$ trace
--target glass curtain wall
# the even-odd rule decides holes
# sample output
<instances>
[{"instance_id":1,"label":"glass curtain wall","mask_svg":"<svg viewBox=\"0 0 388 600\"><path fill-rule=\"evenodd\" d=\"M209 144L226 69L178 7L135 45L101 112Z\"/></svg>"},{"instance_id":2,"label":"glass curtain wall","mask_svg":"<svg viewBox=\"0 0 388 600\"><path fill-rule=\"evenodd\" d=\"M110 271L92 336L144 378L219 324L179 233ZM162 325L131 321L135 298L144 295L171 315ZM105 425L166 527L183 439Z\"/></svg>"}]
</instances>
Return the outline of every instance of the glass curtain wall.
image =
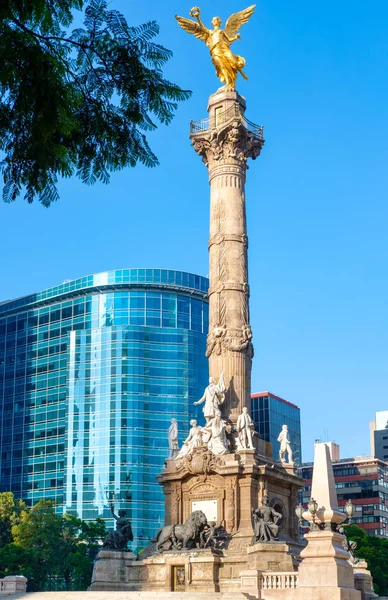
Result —
<instances>
[{"instance_id":1,"label":"glass curtain wall","mask_svg":"<svg viewBox=\"0 0 388 600\"><path fill-rule=\"evenodd\" d=\"M264 440L271 442L273 458L279 460L280 443L276 441L284 423L288 426L289 435L293 452L293 459L297 464L301 464L302 459L301 440L300 410L297 406L286 401L268 392L252 395L251 402L251 408L252 418L255 424L256 429Z\"/></svg>"},{"instance_id":2,"label":"glass curtain wall","mask_svg":"<svg viewBox=\"0 0 388 600\"><path fill-rule=\"evenodd\" d=\"M144 547L163 522L163 494L155 479L168 455L167 432L172 416L178 419L180 443L186 437L190 418L199 416L200 410L193 406L207 384L208 368L205 352L208 324L207 279L190 274L173 271L132 269L98 274L70 282L35 295L0 304L0 420L1 491L12 491L31 505L44 498L54 499L60 512L72 513L84 519L109 518L109 502L128 511L134 532L134 548Z\"/></svg>"}]
</instances>

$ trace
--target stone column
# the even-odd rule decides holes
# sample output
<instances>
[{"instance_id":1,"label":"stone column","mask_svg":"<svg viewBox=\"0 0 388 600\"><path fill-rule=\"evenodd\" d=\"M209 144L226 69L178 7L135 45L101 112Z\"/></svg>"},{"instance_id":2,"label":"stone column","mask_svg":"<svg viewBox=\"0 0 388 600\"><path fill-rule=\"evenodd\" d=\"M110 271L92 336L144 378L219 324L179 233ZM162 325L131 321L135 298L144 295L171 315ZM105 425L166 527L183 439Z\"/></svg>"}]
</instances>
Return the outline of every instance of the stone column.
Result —
<instances>
[{"instance_id":1,"label":"stone column","mask_svg":"<svg viewBox=\"0 0 388 600\"><path fill-rule=\"evenodd\" d=\"M236 92L222 89L210 96L208 107L209 119L191 124L191 138L195 150L202 158L208 169L210 186L210 228L209 251L210 266L209 313L209 329L207 341L207 352L210 374L217 382L223 370L228 391L223 411L224 415L235 423L244 406L250 407L251 366L253 354L252 337L249 312L249 294L247 253L248 243L246 222L245 185L248 158L258 158L264 142L262 128L248 122L244 116L246 100Z\"/></svg>"},{"instance_id":2,"label":"stone column","mask_svg":"<svg viewBox=\"0 0 388 600\"><path fill-rule=\"evenodd\" d=\"M299 580L297 594L298 600L310 600L315 597L321 600L361 600L360 591L356 590L353 569L349 561L349 555L344 546L344 536L339 533L337 528L345 519L345 514L338 509L337 499L332 465L328 445L318 442L315 446L315 453L311 497L317 501L318 509L315 518L307 510L302 517L311 524L311 529L304 537L308 543L299 556L303 559L299 569Z\"/></svg>"}]
</instances>

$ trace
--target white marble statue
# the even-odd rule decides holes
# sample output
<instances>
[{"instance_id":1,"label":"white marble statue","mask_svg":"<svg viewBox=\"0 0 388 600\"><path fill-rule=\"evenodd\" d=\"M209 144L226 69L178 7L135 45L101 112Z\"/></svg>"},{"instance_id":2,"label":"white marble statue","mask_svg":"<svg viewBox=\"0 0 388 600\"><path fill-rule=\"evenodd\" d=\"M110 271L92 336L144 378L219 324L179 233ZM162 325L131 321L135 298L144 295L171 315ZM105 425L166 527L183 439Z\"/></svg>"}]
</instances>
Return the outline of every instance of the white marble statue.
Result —
<instances>
[{"instance_id":1,"label":"white marble statue","mask_svg":"<svg viewBox=\"0 0 388 600\"><path fill-rule=\"evenodd\" d=\"M169 449L170 453L168 459L174 459L177 455L179 450L178 439L178 424L176 419L172 417L171 424L168 431L168 437Z\"/></svg>"},{"instance_id":2,"label":"white marble statue","mask_svg":"<svg viewBox=\"0 0 388 600\"><path fill-rule=\"evenodd\" d=\"M213 377L209 377L209 385L207 386L201 399L194 403L195 407L196 406L205 402L205 405L203 409L203 412L207 423L216 416L216 411L219 410L219 406L224 402L226 390L224 380L224 376L223 371L216 385Z\"/></svg>"},{"instance_id":3,"label":"white marble statue","mask_svg":"<svg viewBox=\"0 0 388 600\"><path fill-rule=\"evenodd\" d=\"M252 434L254 430L254 423L249 414L248 413L248 408L243 406L243 412L239 416L237 420L236 427L238 434L239 441L242 449L254 449L252 438Z\"/></svg>"},{"instance_id":4,"label":"white marble statue","mask_svg":"<svg viewBox=\"0 0 388 600\"><path fill-rule=\"evenodd\" d=\"M203 430L208 433L210 437L207 442L208 449L215 455L220 455L225 454L229 452L229 443L226 436L225 424L221 416L221 412L216 409L214 418L209 421Z\"/></svg>"},{"instance_id":5,"label":"white marble statue","mask_svg":"<svg viewBox=\"0 0 388 600\"><path fill-rule=\"evenodd\" d=\"M175 458L178 459L182 458L185 456L192 453L194 448L202 446L202 427L197 425L197 421L194 419L190 421L191 428L188 436L184 442L181 449Z\"/></svg>"},{"instance_id":6,"label":"white marble statue","mask_svg":"<svg viewBox=\"0 0 388 600\"><path fill-rule=\"evenodd\" d=\"M279 455L280 459L283 464L287 462L285 456L287 451L288 455L288 464L293 464L292 457L292 450L290 444L288 429L287 425L283 425L277 441L280 442L280 446Z\"/></svg>"}]
</instances>

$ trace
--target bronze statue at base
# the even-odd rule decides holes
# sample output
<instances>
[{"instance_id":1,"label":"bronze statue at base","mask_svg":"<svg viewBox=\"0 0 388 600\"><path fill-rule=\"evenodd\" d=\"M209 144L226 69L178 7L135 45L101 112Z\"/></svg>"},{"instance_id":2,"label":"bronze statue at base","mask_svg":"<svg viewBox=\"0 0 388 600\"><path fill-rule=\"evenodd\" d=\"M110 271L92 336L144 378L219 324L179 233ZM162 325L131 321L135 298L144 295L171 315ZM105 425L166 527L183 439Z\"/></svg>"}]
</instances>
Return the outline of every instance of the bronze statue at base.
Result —
<instances>
[{"instance_id":1,"label":"bronze statue at base","mask_svg":"<svg viewBox=\"0 0 388 600\"><path fill-rule=\"evenodd\" d=\"M113 518L116 520L116 530L109 532L104 541L102 546L103 550L126 551L128 542L133 540L133 535L130 521L126 516L126 511L123 509L119 509L117 517L114 512L114 507L112 503L110 507Z\"/></svg>"},{"instance_id":2,"label":"bronze statue at base","mask_svg":"<svg viewBox=\"0 0 388 600\"><path fill-rule=\"evenodd\" d=\"M156 549L158 552L162 552L174 549L180 549L187 550L189 545L191 546L196 544L200 545L201 534L204 528L207 524L207 519L205 514L202 511L198 510L192 513L184 524L175 524L166 526L160 529L153 542L156 542Z\"/></svg>"},{"instance_id":3,"label":"bronze statue at base","mask_svg":"<svg viewBox=\"0 0 388 600\"><path fill-rule=\"evenodd\" d=\"M258 542L269 542L278 540L279 529L278 522L282 519L282 515L269 506L269 497L264 494L262 501L262 506L252 511L254 522L254 534L252 540L252 545Z\"/></svg>"}]
</instances>

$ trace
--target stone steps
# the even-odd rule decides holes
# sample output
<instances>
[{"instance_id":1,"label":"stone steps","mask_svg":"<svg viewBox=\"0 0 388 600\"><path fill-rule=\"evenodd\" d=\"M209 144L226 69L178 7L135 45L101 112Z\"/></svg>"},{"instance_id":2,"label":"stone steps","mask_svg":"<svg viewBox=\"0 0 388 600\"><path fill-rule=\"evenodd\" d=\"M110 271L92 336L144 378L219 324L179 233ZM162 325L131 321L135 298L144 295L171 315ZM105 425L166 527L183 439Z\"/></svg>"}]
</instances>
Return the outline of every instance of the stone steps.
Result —
<instances>
[{"instance_id":1,"label":"stone steps","mask_svg":"<svg viewBox=\"0 0 388 600\"><path fill-rule=\"evenodd\" d=\"M10 600L22 599L27 600L208 600L213 597L217 600L251 600L250 596L239 592L219 593L212 592L208 593L172 592L128 592L123 591L119 592L100 591L96 592L35 592L24 594L15 594L7 596Z\"/></svg>"}]
</instances>

